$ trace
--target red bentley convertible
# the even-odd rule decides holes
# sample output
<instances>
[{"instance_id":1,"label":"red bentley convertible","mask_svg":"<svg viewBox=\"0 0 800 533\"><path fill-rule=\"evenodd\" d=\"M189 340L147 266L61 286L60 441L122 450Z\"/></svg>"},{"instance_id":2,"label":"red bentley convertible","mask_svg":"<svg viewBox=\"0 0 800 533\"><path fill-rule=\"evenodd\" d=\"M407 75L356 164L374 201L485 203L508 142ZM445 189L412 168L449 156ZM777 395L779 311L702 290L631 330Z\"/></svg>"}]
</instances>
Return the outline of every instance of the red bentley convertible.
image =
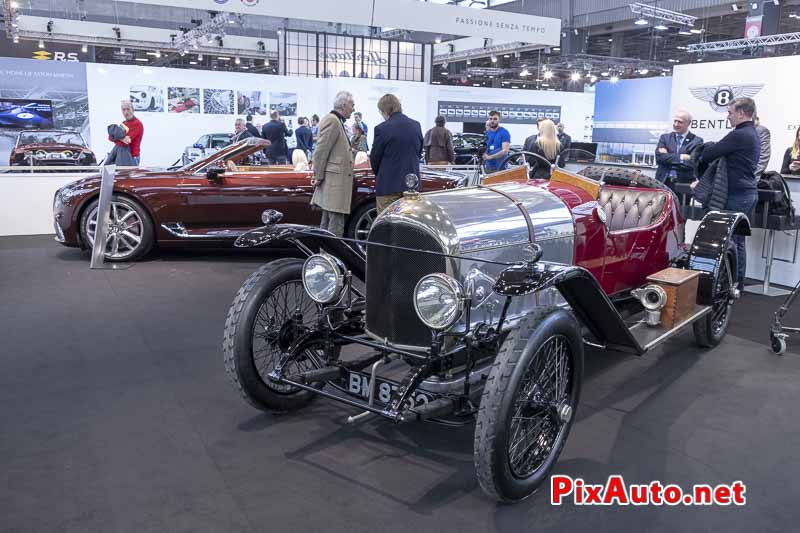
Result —
<instances>
[{"instance_id":1,"label":"red bentley convertible","mask_svg":"<svg viewBox=\"0 0 800 533\"><path fill-rule=\"evenodd\" d=\"M203 159L174 170L150 170L140 169L118 172L115 180L106 257L110 261L131 261L141 258L155 245L166 247L204 246L209 247L231 246L236 237L260 224L264 209L275 209L284 213L286 222L310 225L320 224L321 212L310 207L312 171L295 171L291 166L246 166L252 155L265 147L260 139L248 139L232 145ZM69 247L92 248L96 228L100 178L97 174L68 184L56 192L53 205L56 240ZM365 240L375 216L374 176L369 166L354 169L352 212L346 230L347 236ZM453 174L423 171L420 189L424 191L450 189L463 184L465 177Z\"/></svg>"}]
</instances>

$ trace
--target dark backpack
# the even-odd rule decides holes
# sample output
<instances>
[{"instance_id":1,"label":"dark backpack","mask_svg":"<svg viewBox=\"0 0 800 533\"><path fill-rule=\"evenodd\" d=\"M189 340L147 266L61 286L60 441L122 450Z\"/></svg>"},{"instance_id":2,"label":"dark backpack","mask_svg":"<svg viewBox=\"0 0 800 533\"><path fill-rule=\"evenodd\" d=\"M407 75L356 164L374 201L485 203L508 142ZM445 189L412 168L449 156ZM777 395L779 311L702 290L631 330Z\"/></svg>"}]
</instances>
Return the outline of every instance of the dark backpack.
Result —
<instances>
[{"instance_id":1,"label":"dark backpack","mask_svg":"<svg viewBox=\"0 0 800 533\"><path fill-rule=\"evenodd\" d=\"M769 208L769 213L780 216L786 216L794 218L795 212L792 202L790 190L787 183L781 174L777 172L772 171L765 172L759 180L757 184L758 189L764 189L782 192L781 199L770 203Z\"/></svg>"}]
</instances>

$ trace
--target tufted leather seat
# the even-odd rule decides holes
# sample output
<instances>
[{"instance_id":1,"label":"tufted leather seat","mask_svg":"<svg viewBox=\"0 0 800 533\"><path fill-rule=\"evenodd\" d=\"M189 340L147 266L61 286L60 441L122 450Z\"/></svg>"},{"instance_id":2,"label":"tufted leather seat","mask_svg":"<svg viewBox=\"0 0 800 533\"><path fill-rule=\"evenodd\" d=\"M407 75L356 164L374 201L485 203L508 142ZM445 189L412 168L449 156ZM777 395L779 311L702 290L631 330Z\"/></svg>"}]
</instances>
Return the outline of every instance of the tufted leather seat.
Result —
<instances>
[{"instance_id":1,"label":"tufted leather seat","mask_svg":"<svg viewBox=\"0 0 800 533\"><path fill-rule=\"evenodd\" d=\"M598 205L605 213L605 223L609 231L616 231L647 227L655 222L664 210L667 192L660 190L634 190L626 188L601 187L598 198Z\"/></svg>"}]
</instances>

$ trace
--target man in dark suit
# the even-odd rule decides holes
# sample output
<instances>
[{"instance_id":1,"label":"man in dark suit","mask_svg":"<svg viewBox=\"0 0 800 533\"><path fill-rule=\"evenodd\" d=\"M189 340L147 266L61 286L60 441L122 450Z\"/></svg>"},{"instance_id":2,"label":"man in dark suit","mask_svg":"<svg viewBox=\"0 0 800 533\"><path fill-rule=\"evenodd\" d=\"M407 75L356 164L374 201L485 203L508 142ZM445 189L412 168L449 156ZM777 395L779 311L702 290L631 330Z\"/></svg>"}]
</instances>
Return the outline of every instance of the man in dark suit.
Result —
<instances>
[{"instance_id":1,"label":"man in dark suit","mask_svg":"<svg viewBox=\"0 0 800 533\"><path fill-rule=\"evenodd\" d=\"M301 150L305 153L307 157L311 154L313 142L313 134L311 129L307 124L307 118L301 117L297 119L299 127L296 129L295 134L297 144L296 148Z\"/></svg>"},{"instance_id":2,"label":"man in dark suit","mask_svg":"<svg viewBox=\"0 0 800 533\"><path fill-rule=\"evenodd\" d=\"M565 127L563 123L559 122L557 125L557 135L558 139L561 144L560 150L563 152L570 149L571 145L571 136L564 132Z\"/></svg>"},{"instance_id":3,"label":"man in dark suit","mask_svg":"<svg viewBox=\"0 0 800 533\"><path fill-rule=\"evenodd\" d=\"M257 127L252 123L253 117L250 113L246 117L246 122L245 126L251 137L261 138L261 136L259 132Z\"/></svg>"},{"instance_id":4,"label":"man in dark suit","mask_svg":"<svg viewBox=\"0 0 800 533\"><path fill-rule=\"evenodd\" d=\"M280 118L279 114L276 110L271 113L271 120L262 127L261 137L270 141L271 145L264 150L270 165L284 165L288 163L288 147L285 138L293 136L293 131L287 128L285 124Z\"/></svg>"},{"instance_id":5,"label":"man in dark suit","mask_svg":"<svg viewBox=\"0 0 800 533\"><path fill-rule=\"evenodd\" d=\"M400 197L406 189L405 176L410 173L420 176L419 160L423 149L423 138L420 123L403 114L399 99L392 94L385 94L378 102L378 108L385 121L375 127L373 144L370 159L372 169L376 177L376 197L377 209L379 213Z\"/></svg>"},{"instance_id":6,"label":"man in dark suit","mask_svg":"<svg viewBox=\"0 0 800 533\"><path fill-rule=\"evenodd\" d=\"M693 151L703 144L703 139L688 131L691 120L691 116L688 112L680 110L675 113L673 120L673 129L671 133L661 135L655 152L657 165L656 178L671 188L677 183L691 183L695 178L696 169L691 163L691 155Z\"/></svg>"}]
</instances>

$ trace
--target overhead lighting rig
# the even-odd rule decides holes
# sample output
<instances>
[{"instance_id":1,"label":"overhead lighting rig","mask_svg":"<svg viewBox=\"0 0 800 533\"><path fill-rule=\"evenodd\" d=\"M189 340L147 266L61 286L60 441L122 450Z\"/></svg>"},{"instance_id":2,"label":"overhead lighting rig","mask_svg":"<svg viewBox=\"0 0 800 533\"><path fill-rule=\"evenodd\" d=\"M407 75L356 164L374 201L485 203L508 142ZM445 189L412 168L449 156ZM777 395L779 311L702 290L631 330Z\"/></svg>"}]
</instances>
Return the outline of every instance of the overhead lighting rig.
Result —
<instances>
[{"instance_id":1,"label":"overhead lighting rig","mask_svg":"<svg viewBox=\"0 0 800 533\"><path fill-rule=\"evenodd\" d=\"M784 44L791 44L800 42L800 32L770 35L753 38L746 38L721 41L687 44L687 52L692 53L699 53L728 50L749 49L765 46L772 46Z\"/></svg>"},{"instance_id":2,"label":"overhead lighting rig","mask_svg":"<svg viewBox=\"0 0 800 533\"><path fill-rule=\"evenodd\" d=\"M640 19L647 18L660 20L686 26L693 26L698 17L684 14L679 12L661 8L655 6L637 2L629 5L631 10L635 14L640 15Z\"/></svg>"},{"instance_id":3,"label":"overhead lighting rig","mask_svg":"<svg viewBox=\"0 0 800 533\"><path fill-rule=\"evenodd\" d=\"M176 39L174 46L180 52L186 53L190 49L198 49L200 45L206 43L209 38L216 38L221 43L226 31L226 27L230 24L242 25L243 21L242 14L223 13L221 14L213 14L209 20L186 31Z\"/></svg>"}]
</instances>

